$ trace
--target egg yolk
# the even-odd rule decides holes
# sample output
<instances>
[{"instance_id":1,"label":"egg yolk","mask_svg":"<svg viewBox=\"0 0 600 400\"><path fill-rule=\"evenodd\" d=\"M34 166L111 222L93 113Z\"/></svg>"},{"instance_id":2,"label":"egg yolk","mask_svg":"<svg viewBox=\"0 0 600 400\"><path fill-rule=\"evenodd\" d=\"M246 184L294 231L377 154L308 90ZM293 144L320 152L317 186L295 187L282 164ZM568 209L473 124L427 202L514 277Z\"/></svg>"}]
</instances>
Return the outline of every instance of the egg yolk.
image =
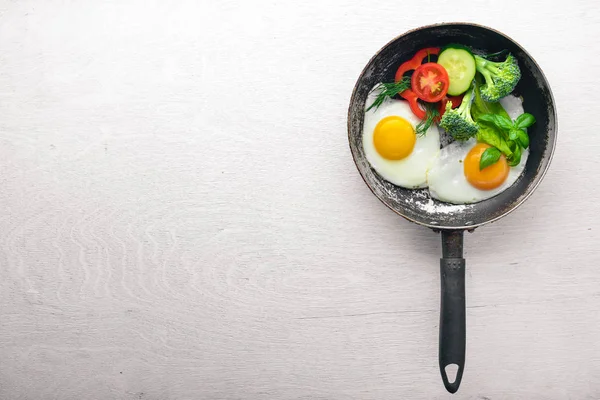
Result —
<instances>
[{"instance_id":1,"label":"egg yolk","mask_svg":"<svg viewBox=\"0 0 600 400\"><path fill-rule=\"evenodd\" d=\"M504 155L501 155L500 159L495 163L481 170L479 169L481 157L485 150L492 146L482 143L478 143L470 150L464 160L464 174L468 182L477 189L484 190L490 190L499 187L507 178L509 171L509 167Z\"/></svg>"},{"instance_id":2,"label":"egg yolk","mask_svg":"<svg viewBox=\"0 0 600 400\"><path fill-rule=\"evenodd\" d=\"M405 119L398 116L389 116L379 121L375 128L373 138L374 146L377 152L384 158L390 160L400 160L406 157L412 152L416 142L416 136L413 126Z\"/></svg>"}]
</instances>

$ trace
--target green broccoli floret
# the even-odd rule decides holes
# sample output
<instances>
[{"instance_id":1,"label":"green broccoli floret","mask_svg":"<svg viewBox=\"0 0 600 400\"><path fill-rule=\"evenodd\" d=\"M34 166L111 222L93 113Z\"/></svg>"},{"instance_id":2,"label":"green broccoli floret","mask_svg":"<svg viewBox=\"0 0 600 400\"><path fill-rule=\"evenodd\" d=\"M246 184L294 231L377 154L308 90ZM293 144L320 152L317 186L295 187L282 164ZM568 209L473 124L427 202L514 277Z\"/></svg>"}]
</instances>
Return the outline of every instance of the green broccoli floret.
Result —
<instances>
[{"instance_id":1,"label":"green broccoli floret","mask_svg":"<svg viewBox=\"0 0 600 400\"><path fill-rule=\"evenodd\" d=\"M482 74L485 80L485 84L481 88L481 94L484 101L491 102L496 102L512 92L520 79L521 73L516 59L510 53L504 62L492 62L480 56L475 55L476 66L476 70Z\"/></svg>"},{"instance_id":2,"label":"green broccoli floret","mask_svg":"<svg viewBox=\"0 0 600 400\"><path fill-rule=\"evenodd\" d=\"M478 126L472 118L471 113L471 109L473 97L473 87L471 86L465 94L459 107L455 109L451 109L452 105L450 101L446 103L446 109L440 121L439 125L450 134L451 134L453 138L460 141L464 141L476 135L478 131Z\"/></svg>"}]
</instances>

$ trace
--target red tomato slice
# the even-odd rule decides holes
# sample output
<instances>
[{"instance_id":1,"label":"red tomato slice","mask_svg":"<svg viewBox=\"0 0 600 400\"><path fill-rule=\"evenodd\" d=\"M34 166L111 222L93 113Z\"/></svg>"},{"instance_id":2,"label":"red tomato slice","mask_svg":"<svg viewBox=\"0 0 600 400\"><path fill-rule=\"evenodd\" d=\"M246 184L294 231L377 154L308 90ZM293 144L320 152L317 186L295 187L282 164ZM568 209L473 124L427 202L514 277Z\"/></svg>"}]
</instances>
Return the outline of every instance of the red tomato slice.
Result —
<instances>
[{"instance_id":1,"label":"red tomato slice","mask_svg":"<svg viewBox=\"0 0 600 400\"><path fill-rule=\"evenodd\" d=\"M447 93L449 84L449 78L446 70L439 64L430 62L423 64L416 69L413 74L411 80L411 88L420 99L427 102L436 102L441 100Z\"/></svg>"},{"instance_id":2,"label":"red tomato slice","mask_svg":"<svg viewBox=\"0 0 600 400\"><path fill-rule=\"evenodd\" d=\"M440 52L440 48L425 48L418 51L413 57L413 58L401 64L396 73L395 80L397 82L402 79L402 78L406 72L414 70L420 66L425 57L432 55L438 55ZM426 119L426 111L420 107L417 96L411 89L407 89L400 94L400 96L407 100L414 115L421 119Z\"/></svg>"}]
</instances>

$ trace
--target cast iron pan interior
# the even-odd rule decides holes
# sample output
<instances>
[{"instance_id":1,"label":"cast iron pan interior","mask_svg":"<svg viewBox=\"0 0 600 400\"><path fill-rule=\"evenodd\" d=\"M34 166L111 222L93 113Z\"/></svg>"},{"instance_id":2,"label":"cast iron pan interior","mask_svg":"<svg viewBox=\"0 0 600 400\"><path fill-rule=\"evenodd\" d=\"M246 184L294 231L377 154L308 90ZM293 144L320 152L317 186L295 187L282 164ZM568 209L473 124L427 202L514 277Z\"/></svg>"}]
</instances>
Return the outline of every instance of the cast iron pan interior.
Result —
<instances>
[{"instance_id":1,"label":"cast iron pan interior","mask_svg":"<svg viewBox=\"0 0 600 400\"><path fill-rule=\"evenodd\" d=\"M548 83L538 64L522 47L504 34L483 26L463 23L451 23L427 26L407 32L388 43L370 60L360 75L351 98L348 117L348 129L350 148L359 171L369 188L389 208L409 220L436 229L470 229L498 219L513 210L525 200L539 184L549 165L556 139L556 115L553 97ZM524 97L524 109L535 116L537 122L528 131L530 138L530 154L523 174L514 185L499 195L479 203L458 206L429 199L426 190L409 190L398 187L382 179L370 166L365 157L362 145L362 133L365 104L368 93L379 82L394 82L394 74L399 65L413 56L419 49L427 47L440 47L452 43L461 43L487 54L507 50L516 56L523 75L515 91Z\"/></svg>"}]
</instances>

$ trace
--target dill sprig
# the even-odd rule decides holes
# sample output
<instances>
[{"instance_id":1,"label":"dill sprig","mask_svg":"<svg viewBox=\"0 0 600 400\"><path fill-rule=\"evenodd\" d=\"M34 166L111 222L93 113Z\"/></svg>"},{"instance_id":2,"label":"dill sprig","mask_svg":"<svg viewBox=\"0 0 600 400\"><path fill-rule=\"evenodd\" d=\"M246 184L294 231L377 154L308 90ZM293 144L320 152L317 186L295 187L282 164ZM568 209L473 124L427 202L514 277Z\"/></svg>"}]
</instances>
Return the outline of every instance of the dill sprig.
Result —
<instances>
[{"instance_id":1,"label":"dill sprig","mask_svg":"<svg viewBox=\"0 0 600 400\"><path fill-rule=\"evenodd\" d=\"M436 120L439 116L439 113L435 103L428 103L426 106L426 118L418 123L416 127L416 132L418 136L424 135L431 126Z\"/></svg>"},{"instance_id":2,"label":"dill sprig","mask_svg":"<svg viewBox=\"0 0 600 400\"><path fill-rule=\"evenodd\" d=\"M380 90L376 98L372 104L366 109L367 112L373 108L377 109L385 100L387 98L393 97L397 94L402 92L411 87L411 77L403 77L400 81L393 83L380 83L374 90Z\"/></svg>"},{"instance_id":3,"label":"dill sprig","mask_svg":"<svg viewBox=\"0 0 600 400\"><path fill-rule=\"evenodd\" d=\"M400 81L393 83L381 83L373 90L378 90L379 92L375 100L366 110L366 113L373 108L377 109L387 98L391 98L397 94L402 92L411 87L411 78L405 76ZM416 133L420 136L424 135L427 131L438 118L439 114L437 107L435 103L426 103L426 117L417 124L416 129Z\"/></svg>"}]
</instances>

